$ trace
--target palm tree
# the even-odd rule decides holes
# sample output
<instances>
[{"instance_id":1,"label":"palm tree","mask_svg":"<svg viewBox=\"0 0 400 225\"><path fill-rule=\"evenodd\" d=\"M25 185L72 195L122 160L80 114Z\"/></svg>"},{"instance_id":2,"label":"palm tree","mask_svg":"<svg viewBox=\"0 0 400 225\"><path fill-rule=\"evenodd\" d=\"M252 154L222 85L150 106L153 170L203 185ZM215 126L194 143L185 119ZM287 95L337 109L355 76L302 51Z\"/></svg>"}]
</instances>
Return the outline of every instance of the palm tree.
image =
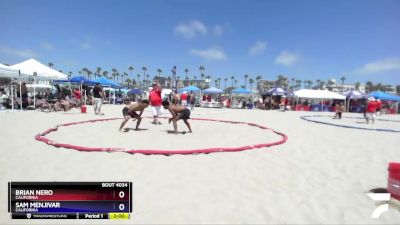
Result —
<instances>
[{"instance_id":1,"label":"palm tree","mask_svg":"<svg viewBox=\"0 0 400 225\"><path fill-rule=\"evenodd\" d=\"M318 79L316 80L317 84L317 89L319 89L321 81L322 80Z\"/></svg>"},{"instance_id":2,"label":"palm tree","mask_svg":"<svg viewBox=\"0 0 400 225\"><path fill-rule=\"evenodd\" d=\"M218 86L219 90L221 88L221 84L220 81L221 83L221 78L220 77L216 80L218 80Z\"/></svg>"},{"instance_id":3,"label":"palm tree","mask_svg":"<svg viewBox=\"0 0 400 225\"><path fill-rule=\"evenodd\" d=\"M133 66L129 66L128 70L130 71L130 76L133 80L132 73L134 69L134 67Z\"/></svg>"},{"instance_id":4,"label":"palm tree","mask_svg":"<svg viewBox=\"0 0 400 225\"><path fill-rule=\"evenodd\" d=\"M230 77L232 84L231 86L234 87L234 83L235 77L233 76Z\"/></svg>"},{"instance_id":5,"label":"palm tree","mask_svg":"<svg viewBox=\"0 0 400 225\"><path fill-rule=\"evenodd\" d=\"M256 78L257 90L259 86L258 84L259 82L262 78L262 77L263 76L260 75L256 76L255 80Z\"/></svg>"},{"instance_id":6,"label":"palm tree","mask_svg":"<svg viewBox=\"0 0 400 225\"><path fill-rule=\"evenodd\" d=\"M245 74L247 75L244 75L245 81L245 88L247 88L247 80L249 76L250 75Z\"/></svg>"},{"instance_id":7,"label":"palm tree","mask_svg":"<svg viewBox=\"0 0 400 225\"><path fill-rule=\"evenodd\" d=\"M143 73L143 83L145 86L145 79L146 75L147 67L142 67Z\"/></svg>"},{"instance_id":8,"label":"palm tree","mask_svg":"<svg viewBox=\"0 0 400 225\"><path fill-rule=\"evenodd\" d=\"M343 77L340 78L340 79L342 83L342 94L344 91L344 82L346 79L347 78L343 76Z\"/></svg>"},{"instance_id":9,"label":"palm tree","mask_svg":"<svg viewBox=\"0 0 400 225\"><path fill-rule=\"evenodd\" d=\"M85 73L87 73L88 69L85 67L81 69L83 73L84 78L85 77Z\"/></svg>"},{"instance_id":10,"label":"palm tree","mask_svg":"<svg viewBox=\"0 0 400 225\"><path fill-rule=\"evenodd\" d=\"M82 71L80 69L78 72L81 77L82 75Z\"/></svg>"},{"instance_id":11,"label":"palm tree","mask_svg":"<svg viewBox=\"0 0 400 225\"><path fill-rule=\"evenodd\" d=\"M303 87L306 88L307 88L307 80L303 80L302 83L303 81Z\"/></svg>"},{"instance_id":12,"label":"palm tree","mask_svg":"<svg viewBox=\"0 0 400 225\"><path fill-rule=\"evenodd\" d=\"M103 75L106 79L109 72L107 71L103 71Z\"/></svg>"},{"instance_id":13,"label":"palm tree","mask_svg":"<svg viewBox=\"0 0 400 225\"><path fill-rule=\"evenodd\" d=\"M311 87L313 83L313 81L309 80L307 81L308 85L308 88L312 88Z\"/></svg>"},{"instance_id":14,"label":"palm tree","mask_svg":"<svg viewBox=\"0 0 400 225\"><path fill-rule=\"evenodd\" d=\"M325 84L324 80L323 82L322 80L320 83L320 87L322 90Z\"/></svg>"},{"instance_id":15,"label":"palm tree","mask_svg":"<svg viewBox=\"0 0 400 225\"><path fill-rule=\"evenodd\" d=\"M236 88L237 82L236 78L234 81L235 86Z\"/></svg>"},{"instance_id":16,"label":"palm tree","mask_svg":"<svg viewBox=\"0 0 400 225\"><path fill-rule=\"evenodd\" d=\"M54 65L52 62L49 62L48 65L51 69Z\"/></svg>"},{"instance_id":17,"label":"palm tree","mask_svg":"<svg viewBox=\"0 0 400 225\"><path fill-rule=\"evenodd\" d=\"M228 80L228 78L224 78L224 91L226 88L226 83Z\"/></svg>"},{"instance_id":18,"label":"palm tree","mask_svg":"<svg viewBox=\"0 0 400 225\"><path fill-rule=\"evenodd\" d=\"M116 82L119 83L119 78L122 74L121 75L118 71L116 74L117 80Z\"/></svg>"},{"instance_id":19,"label":"palm tree","mask_svg":"<svg viewBox=\"0 0 400 225\"><path fill-rule=\"evenodd\" d=\"M159 67L159 69L157 69L158 75L160 78L161 76L162 71Z\"/></svg>"},{"instance_id":20,"label":"palm tree","mask_svg":"<svg viewBox=\"0 0 400 225\"><path fill-rule=\"evenodd\" d=\"M101 75L101 71L102 71L101 67L97 67L96 70L95 79L96 77L96 73L99 77Z\"/></svg>"},{"instance_id":21,"label":"palm tree","mask_svg":"<svg viewBox=\"0 0 400 225\"><path fill-rule=\"evenodd\" d=\"M138 74L137 75L138 85L141 86L140 80L140 76L142 75Z\"/></svg>"},{"instance_id":22,"label":"palm tree","mask_svg":"<svg viewBox=\"0 0 400 225\"><path fill-rule=\"evenodd\" d=\"M124 78L128 78L128 73L124 72L123 75Z\"/></svg>"},{"instance_id":23,"label":"palm tree","mask_svg":"<svg viewBox=\"0 0 400 225\"><path fill-rule=\"evenodd\" d=\"M252 89L252 87L254 83L254 81L251 77L249 80L250 88L251 91Z\"/></svg>"},{"instance_id":24,"label":"palm tree","mask_svg":"<svg viewBox=\"0 0 400 225\"><path fill-rule=\"evenodd\" d=\"M91 79L91 74L93 74L93 72L89 70L87 70L87 73L88 79Z\"/></svg>"},{"instance_id":25,"label":"palm tree","mask_svg":"<svg viewBox=\"0 0 400 225\"><path fill-rule=\"evenodd\" d=\"M128 78L124 81L127 83L128 88L130 88L130 83L132 82L130 78Z\"/></svg>"},{"instance_id":26,"label":"palm tree","mask_svg":"<svg viewBox=\"0 0 400 225\"><path fill-rule=\"evenodd\" d=\"M302 81L300 80L295 80L296 84L296 88L301 88L301 85Z\"/></svg>"},{"instance_id":27,"label":"palm tree","mask_svg":"<svg viewBox=\"0 0 400 225\"><path fill-rule=\"evenodd\" d=\"M189 69L185 68L184 71L186 75L185 78L188 78L188 75Z\"/></svg>"},{"instance_id":28,"label":"palm tree","mask_svg":"<svg viewBox=\"0 0 400 225\"><path fill-rule=\"evenodd\" d=\"M200 66L199 69L201 71L201 75L204 75L205 66L204 68L204 66ZM202 76L202 77L203 77L204 76Z\"/></svg>"},{"instance_id":29,"label":"palm tree","mask_svg":"<svg viewBox=\"0 0 400 225\"><path fill-rule=\"evenodd\" d=\"M148 73L146 76L147 86L149 86L149 79L150 75Z\"/></svg>"},{"instance_id":30,"label":"palm tree","mask_svg":"<svg viewBox=\"0 0 400 225\"><path fill-rule=\"evenodd\" d=\"M69 74L68 79L70 79L72 75L72 72L70 71L67 73Z\"/></svg>"}]
</instances>

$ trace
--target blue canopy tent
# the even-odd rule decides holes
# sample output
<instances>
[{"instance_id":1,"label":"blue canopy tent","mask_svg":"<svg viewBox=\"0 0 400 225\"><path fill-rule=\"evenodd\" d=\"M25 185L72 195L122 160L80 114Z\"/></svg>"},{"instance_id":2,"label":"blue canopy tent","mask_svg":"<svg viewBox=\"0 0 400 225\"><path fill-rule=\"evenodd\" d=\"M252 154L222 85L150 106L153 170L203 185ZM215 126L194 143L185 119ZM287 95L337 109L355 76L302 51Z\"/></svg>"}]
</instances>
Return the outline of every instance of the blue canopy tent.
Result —
<instances>
[{"instance_id":1,"label":"blue canopy tent","mask_svg":"<svg viewBox=\"0 0 400 225\"><path fill-rule=\"evenodd\" d=\"M209 87L211 88L206 89L203 91L205 95L206 94L219 94L223 93L223 91L219 89L214 87Z\"/></svg>"},{"instance_id":2,"label":"blue canopy tent","mask_svg":"<svg viewBox=\"0 0 400 225\"><path fill-rule=\"evenodd\" d=\"M122 87L122 86L118 84L113 81L109 80L104 77L100 77L94 80L95 83L100 83L101 86L106 87L110 87L116 89L121 89ZM115 100L116 96L115 91L114 89L114 97L113 95L114 100L114 104L115 104Z\"/></svg>"},{"instance_id":3,"label":"blue canopy tent","mask_svg":"<svg viewBox=\"0 0 400 225\"><path fill-rule=\"evenodd\" d=\"M84 78L86 77L80 76L75 76L69 79L70 84L71 83L77 83L85 85L95 85L95 82L92 80Z\"/></svg>"},{"instance_id":4,"label":"blue canopy tent","mask_svg":"<svg viewBox=\"0 0 400 225\"><path fill-rule=\"evenodd\" d=\"M223 103L220 100L220 98L214 98L214 100L208 101L201 101L201 107L212 108L221 108L223 107ZM209 95L210 95L210 99L211 97L211 95L222 94L223 92L224 91L214 87L211 87L202 91L204 92L202 93Z\"/></svg>"},{"instance_id":5,"label":"blue canopy tent","mask_svg":"<svg viewBox=\"0 0 400 225\"><path fill-rule=\"evenodd\" d=\"M231 99L231 103L230 107L233 108L240 108L242 107L240 101L245 98L247 99L249 97L243 97L246 96L253 94L250 90L243 88L238 88L233 90L232 90L230 98ZM239 99L239 101L237 105L234 100L235 99ZM233 97L235 96L235 98Z\"/></svg>"},{"instance_id":6,"label":"blue canopy tent","mask_svg":"<svg viewBox=\"0 0 400 225\"><path fill-rule=\"evenodd\" d=\"M193 92L199 92L200 90L198 87L194 86L188 86L186 87L185 87L179 90L180 94L181 93L185 91L188 92L192 91Z\"/></svg>"},{"instance_id":7,"label":"blue canopy tent","mask_svg":"<svg viewBox=\"0 0 400 225\"><path fill-rule=\"evenodd\" d=\"M400 96L398 96L390 94L380 91L375 91L370 93L369 92L368 97L374 97L374 98L386 101L400 101Z\"/></svg>"},{"instance_id":8,"label":"blue canopy tent","mask_svg":"<svg viewBox=\"0 0 400 225\"><path fill-rule=\"evenodd\" d=\"M104 77L100 77L94 80L95 83L99 83L103 86L108 86L110 87L119 89L123 87L122 86L113 81L109 80Z\"/></svg>"},{"instance_id":9,"label":"blue canopy tent","mask_svg":"<svg viewBox=\"0 0 400 225\"><path fill-rule=\"evenodd\" d=\"M244 88L238 88L233 90L232 89L232 94L251 94L253 93L249 90Z\"/></svg>"}]
</instances>

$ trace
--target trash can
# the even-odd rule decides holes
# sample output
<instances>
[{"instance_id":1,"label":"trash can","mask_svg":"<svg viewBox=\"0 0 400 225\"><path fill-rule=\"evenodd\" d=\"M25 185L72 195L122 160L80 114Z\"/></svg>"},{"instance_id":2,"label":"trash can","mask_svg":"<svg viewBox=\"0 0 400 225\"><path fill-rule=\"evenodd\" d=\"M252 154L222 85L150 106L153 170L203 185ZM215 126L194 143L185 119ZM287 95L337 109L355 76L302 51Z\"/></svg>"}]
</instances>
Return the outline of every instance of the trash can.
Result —
<instances>
[{"instance_id":1,"label":"trash can","mask_svg":"<svg viewBox=\"0 0 400 225\"><path fill-rule=\"evenodd\" d=\"M86 105L82 105L81 108L81 113L86 113L87 112L87 108Z\"/></svg>"},{"instance_id":2,"label":"trash can","mask_svg":"<svg viewBox=\"0 0 400 225\"><path fill-rule=\"evenodd\" d=\"M391 192L391 197L396 198L394 199L400 200L400 163L391 162L389 165L388 172L389 170L388 183L388 187L387 189L390 194Z\"/></svg>"}]
</instances>

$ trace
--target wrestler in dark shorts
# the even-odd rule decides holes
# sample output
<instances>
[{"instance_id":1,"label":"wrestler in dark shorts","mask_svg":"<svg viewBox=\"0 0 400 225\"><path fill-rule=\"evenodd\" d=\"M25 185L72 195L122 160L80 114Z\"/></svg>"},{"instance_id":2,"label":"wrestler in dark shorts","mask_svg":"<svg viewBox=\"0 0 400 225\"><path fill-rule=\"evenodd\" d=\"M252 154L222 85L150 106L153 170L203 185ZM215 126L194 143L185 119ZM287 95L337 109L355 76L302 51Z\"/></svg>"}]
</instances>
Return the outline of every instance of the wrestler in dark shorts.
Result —
<instances>
[{"instance_id":1,"label":"wrestler in dark shorts","mask_svg":"<svg viewBox=\"0 0 400 225\"><path fill-rule=\"evenodd\" d=\"M182 119L185 120L190 119L190 113L191 113L189 109L185 108L187 109L185 109L180 113L179 114L178 119Z\"/></svg>"},{"instance_id":2,"label":"wrestler in dark shorts","mask_svg":"<svg viewBox=\"0 0 400 225\"><path fill-rule=\"evenodd\" d=\"M129 115L128 111L129 113L129 109L126 107L124 107L122 111L124 117L128 116L128 115L132 118L136 118L140 116L134 111L132 111Z\"/></svg>"}]
</instances>

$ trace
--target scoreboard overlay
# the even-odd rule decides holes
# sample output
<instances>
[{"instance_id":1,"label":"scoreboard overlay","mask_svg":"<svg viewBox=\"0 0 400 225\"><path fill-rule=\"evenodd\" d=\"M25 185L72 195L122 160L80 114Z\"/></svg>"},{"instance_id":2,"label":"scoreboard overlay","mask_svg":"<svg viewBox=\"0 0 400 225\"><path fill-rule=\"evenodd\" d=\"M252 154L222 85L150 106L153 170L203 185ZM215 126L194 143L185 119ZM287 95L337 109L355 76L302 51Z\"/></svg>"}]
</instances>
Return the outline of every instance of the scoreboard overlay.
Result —
<instances>
[{"instance_id":1,"label":"scoreboard overlay","mask_svg":"<svg viewBox=\"0 0 400 225\"><path fill-rule=\"evenodd\" d=\"M132 212L132 182L8 182L8 211L11 215L11 219L129 219Z\"/></svg>"}]
</instances>

